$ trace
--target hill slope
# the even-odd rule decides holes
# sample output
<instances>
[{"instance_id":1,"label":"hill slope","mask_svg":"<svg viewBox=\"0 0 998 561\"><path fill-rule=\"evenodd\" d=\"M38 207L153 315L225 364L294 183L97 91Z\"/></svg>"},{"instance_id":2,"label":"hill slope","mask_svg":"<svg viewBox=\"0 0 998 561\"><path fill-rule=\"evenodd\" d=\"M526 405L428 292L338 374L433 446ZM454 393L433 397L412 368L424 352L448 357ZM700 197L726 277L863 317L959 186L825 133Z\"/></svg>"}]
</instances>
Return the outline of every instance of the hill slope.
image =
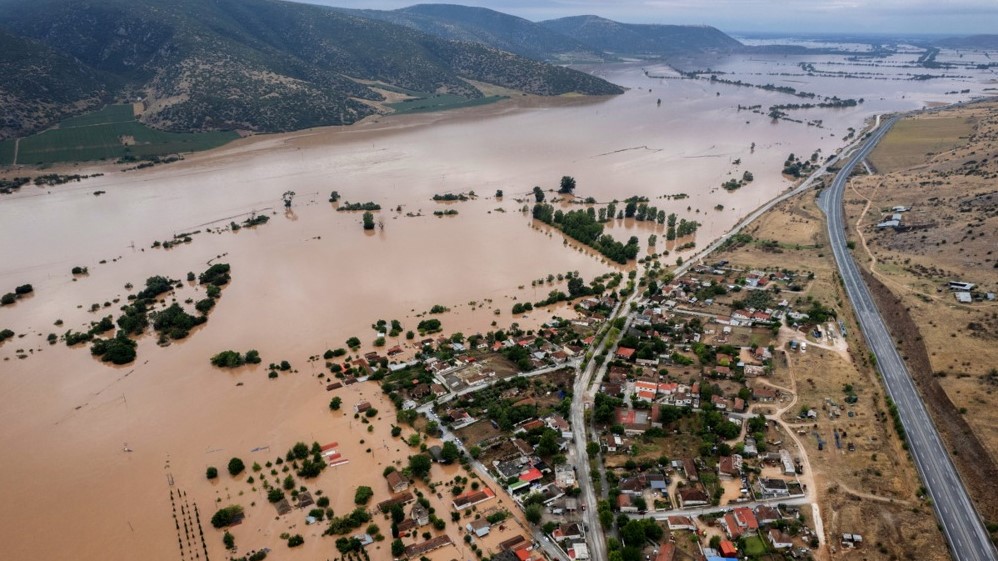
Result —
<instances>
[{"instance_id":1,"label":"hill slope","mask_svg":"<svg viewBox=\"0 0 998 561\"><path fill-rule=\"evenodd\" d=\"M986 35L975 35L959 37L954 37L942 39L932 42L933 45L940 47L959 49L998 49L998 35L994 34Z\"/></svg>"},{"instance_id":2,"label":"hill slope","mask_svg":"<svg viewBox=\"0 0 998 561\"><path fill-rule=\"evenodd\" d=\"M530 58L540 60L576 61L581 60L604 60L604 54L588 47L576 40L525 19L488 9L450 4L420 4L396 10L343 10L351 14L406 26L445 39L479 43Z\"/></svg>"},{"instance_id":3,"label":"hill slope","mask_svg":"<svg viewBox=\"0 0 998 561\"><path fill-rule=\"evenodd\" d=\"M713 27L705 26L658 25L644 24L624 24L596 16L587 15L562 18L540 22L544 26L551 30L576 39L593 49L621 55L656 56L683 55L711 52L729 52L743 48L741 43Z\"/></svg>"},{"instance_id":4,"label":"hill slope","mask_svg":"<svg viewBox=\"0 0 998 561\"><path fill-rule=\"evenodd\" d=\"M73 61L96 79L94 92L110 92L108 96L145 98L148 107L142 121L168 130L191 131L240 128L255 131L286 131L322 125L348 124L378 111L375 103L384 98L369 82L379 82L420 92L445 92L475 99L483 94L465 80L485 82L540 95L556 95L573 92L600 95L621 93L621 88L587 74L545 64L481 45L440 39L409 28L346 14L329 8L267 0L175 0L166 4L157 0L0 0L0 27L15 44L42 45L62 57L65 68ZM40 105L42 99L28 87L7 94L22 113ZM6 72L56 79L60 88L67 89L69 79L16 62ZM26 120L14 128L19 135L33 129Z\"/></svg>"},{"instance_id":5,"label":"hill slope","mask_svg":"<svg viewBox=\"0 0 998 561\"><path fill-rule=\"evenodd\" d=\"M0 30L0 88L0 138L5 138L22 129L36 127L40 124L52 122L79 111L96 107L106 92L103 80L91 69L73 58L62 55L40 43L15 36ZM24 103L29 98L33 103Z\"/></svg>"}]
</instances>

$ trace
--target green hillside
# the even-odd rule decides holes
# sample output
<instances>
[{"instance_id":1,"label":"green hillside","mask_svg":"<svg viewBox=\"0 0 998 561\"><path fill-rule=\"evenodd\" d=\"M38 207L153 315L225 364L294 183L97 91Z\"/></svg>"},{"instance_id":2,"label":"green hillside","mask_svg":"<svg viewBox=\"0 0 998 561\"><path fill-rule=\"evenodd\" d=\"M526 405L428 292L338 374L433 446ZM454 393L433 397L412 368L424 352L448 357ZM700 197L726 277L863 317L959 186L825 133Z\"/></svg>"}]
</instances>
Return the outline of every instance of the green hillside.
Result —
<instances>
[{"instance_id":1,"label":"green hillside","mask_svg":"<svg viewBox=\"0 0 998 561\"><path fill-rule=\"evenodd\" d=\"M55 89L68 92L60 113L32 119L12 119L0 137L19 136L48 127L66 116L66 106L79 113L98 105L95 100L146 99L149 108L141 117L142 122L163 130L178 132L237 130L277 132L327 125L349 124L379 110L370 104L384 99L361 81L376 81L416 91L460 96L472 101L484 95L466 80L485 82L538 95L583 94L602 95L622 93L622 89L592 75L535 61L483 45L442 39L406 27L354 16L325 7L268 0L114 0L0 0L0 30L9 42L31 46L61 60L60 68L77 68L94 81L93 87L72 90L69 75L9 59L3 74L51 80ZM0 85L5 105L18 114L39 114L45 100L36 88L5 89Z\"/></svg>"}]
</instances>

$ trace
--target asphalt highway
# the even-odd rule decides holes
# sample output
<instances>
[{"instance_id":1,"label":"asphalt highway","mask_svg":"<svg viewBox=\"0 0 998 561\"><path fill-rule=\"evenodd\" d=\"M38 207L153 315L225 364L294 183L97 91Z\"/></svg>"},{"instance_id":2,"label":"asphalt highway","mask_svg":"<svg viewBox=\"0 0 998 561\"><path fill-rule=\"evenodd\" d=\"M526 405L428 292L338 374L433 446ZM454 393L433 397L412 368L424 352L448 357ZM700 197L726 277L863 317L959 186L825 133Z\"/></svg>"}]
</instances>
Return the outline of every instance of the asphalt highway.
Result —
<instances>
[{"instance_id":1,"label":"asphalt highway","mask_svg":"<svg viewBox=\"0 0 998 561\"><path fill-rule=\"evenodd\" d=\"M996 561L998 556L936 429L877 307L847 247L843 199L846 182L855 165L864 160L898 118L893 116L873 132L856 154L839 171L830 188L820 195L819 204L828 217L828 229L832 250L845 287L869 347L874 354L888 393L896 405L907 436L910 451L930 497L955 561Z\"/></svg>"}]
</instances>

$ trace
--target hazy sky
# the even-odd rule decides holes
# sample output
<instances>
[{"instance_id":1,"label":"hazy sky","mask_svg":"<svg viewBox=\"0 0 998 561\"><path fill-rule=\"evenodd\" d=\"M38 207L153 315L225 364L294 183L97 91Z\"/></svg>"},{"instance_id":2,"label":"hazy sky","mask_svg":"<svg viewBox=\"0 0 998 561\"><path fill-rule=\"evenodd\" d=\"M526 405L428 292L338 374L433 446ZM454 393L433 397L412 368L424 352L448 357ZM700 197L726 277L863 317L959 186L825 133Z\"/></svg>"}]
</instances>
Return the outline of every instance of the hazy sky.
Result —
<instances>
[{"instance_id":1,"label":"hazy sky","mask_svg":"<svg viewBox=\"0 0 998 561\"><path fill-rule=\"evenodd\" d=\"M453 0L449 3L485 7L523 17L534 21L572 15L594 14L620 21L641 23L709 24L728 32L747 31L760 31L969 34L998 32L998 0L575 0ZM417 1L391 0L298 0L313 3L353 8L393 9L421 3Z\"/></svg>"}]
</instances>

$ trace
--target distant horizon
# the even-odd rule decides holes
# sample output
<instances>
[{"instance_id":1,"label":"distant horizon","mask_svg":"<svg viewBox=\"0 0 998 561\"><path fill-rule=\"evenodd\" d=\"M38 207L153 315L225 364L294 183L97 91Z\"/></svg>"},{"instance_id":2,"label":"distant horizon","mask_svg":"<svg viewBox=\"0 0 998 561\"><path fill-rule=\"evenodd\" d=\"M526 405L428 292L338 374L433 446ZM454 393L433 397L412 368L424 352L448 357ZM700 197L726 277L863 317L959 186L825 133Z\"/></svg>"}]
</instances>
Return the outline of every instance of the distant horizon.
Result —
<instances>
[{"instance_id":1,"label":"distant horizon","mask_svg":"<svg viewBox=\"0 0 998 561\"><path fill-rule=\"evenodd\" d=\"M829 0L820 4L805 0L716 0L705 2L685 0L472 0L446 2L427 2L396 0L283 0L294 2L353 9L393 10L420 4L450 4L490 9L536 22L565 17L592 15L624 23L675 25L708 25L730 34L784 34L798 36L841 34L856 36L899 36L952 37L978 35L994 35L998 14L998 3L985 0L954 0L943 6L933 0ZM814 25L814 29L807 31L800 29L805 25Z\"/></svg>"}]
</instances>

